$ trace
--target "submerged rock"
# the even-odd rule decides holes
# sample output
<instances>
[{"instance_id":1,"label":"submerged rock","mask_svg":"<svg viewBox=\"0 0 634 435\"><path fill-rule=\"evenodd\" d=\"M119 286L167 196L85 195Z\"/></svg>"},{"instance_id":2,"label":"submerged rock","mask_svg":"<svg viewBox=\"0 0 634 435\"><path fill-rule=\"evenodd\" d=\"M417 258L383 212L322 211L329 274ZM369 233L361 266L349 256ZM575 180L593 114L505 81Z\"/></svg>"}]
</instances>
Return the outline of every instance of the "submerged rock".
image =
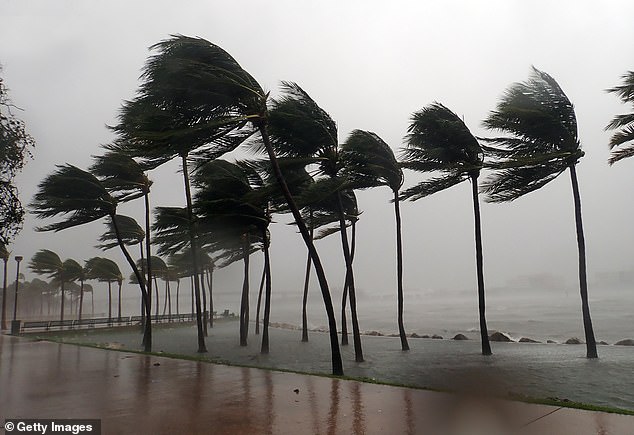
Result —
<instances>
[{"instance_id":1,"label":"submerged rock","mask_svg":"<svg viewBox=\"0 0 634 435\"><path fill-rule=\"evenodd\" d=\"M550 344L558 344L556 341L552 340L548 339L550 340L547 340L547 343Z\"/></svg>"},{"instance_id":2,"label":"submerged rock","mask_svg":"<svg viewBox=\"0 0 634 435\"><path fill-rule=\"evenodd\" d=\"M621 340L615 343L615 345L630 346L634 346L634 340L632 339L623 339L625 340Z\"/></svg>"},{"instance_id":3,"label":"submerged rock","mask_svg":"<svg viewBox=\"0 0 634 435\"><path fill-rule=\"evenodd\" d=\"M365 335L374 336L381 336L385 335L377 331L373 330L371 331L367 331L366 330Z\"/></svg>"},{"instance_id":4,"label":"submerged rock","mask_svg":"<svg viewBox=\"0 0 634 435\"><path fill-rule=\"evenodd\" d=\"M433 339L443 339L443 337L439 335L435 334L430 337Z\"/></svg>"},{"instance_id":5,"label":"submerged rock","mask_svg":"<svg viewBox=\"0 0 634 435\"><path fill-rule=\"evenodd\" d=\"M518 341L521 343L541 343L541 342L530 338L524 337L523 337Z\"/></svg>"},{"instance_id":6,"label":"submerged rock","mask_svg":"<svg viewBox=\"0 0 634 435\"><path fill-rule=\"evenodd\" d=\"M410 338L422 338L416 333L411 333L410 336Z\"/></svg>"},{"instance_id":7,"label":"submerged rock","mask_svg":"<svg viewBox=\"0 0 634 435\"><path fill-rule=\"evenodd\" d=\"M456 334L453 338L453 340L469 340L469 338L464 335L459 333L460 334Z\"/></svg>"},{"instance_id":8,"label":"submerged rock","mask_svg":"<svg viewBox=\"0 0 634 435\"><path fill-rule=\"evenodd\" d=\"M504 334L500 332L495 332L489 336L489 340L491 341L498 342L514 342L511 338Z\"/></svg>"},{"instance_id":9,"label":"submerged rock","mask_svg":"<svg viewBox=\"0 0 634 435\"><path fill-rule=\"evenodd\" d=\"M419 337L420 338L432 338L427 334L425 334Z\"/></svg>"},{"instance_id":10,"label":"submerged rock","mask_svg":"<svg viewBox=\"0 0 634 435\"><path fill-rule=\"evenodd\" d=\"M602 341L597 342L598 345L609 345L609 343L606 343L608 342L602 340Z\"/></svg>"},{"instance_id":11,"label":"submerged rock","mask_svg":"<svg viewBox=\"0 0 634 435\"><path fill-rule=\"evenodd\" d=\"M564 343L567 344L583 344L583 342L579 339L575 337L569 339Z\"/></svg>"}]
</instances>

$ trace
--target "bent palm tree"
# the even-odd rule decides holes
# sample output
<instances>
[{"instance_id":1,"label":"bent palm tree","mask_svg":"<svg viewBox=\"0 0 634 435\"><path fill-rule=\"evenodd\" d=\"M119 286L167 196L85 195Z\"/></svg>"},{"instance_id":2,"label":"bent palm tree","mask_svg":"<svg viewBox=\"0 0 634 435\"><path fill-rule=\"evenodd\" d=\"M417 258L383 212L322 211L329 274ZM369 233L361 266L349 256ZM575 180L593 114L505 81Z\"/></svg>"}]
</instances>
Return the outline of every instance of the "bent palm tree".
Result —
<instances>
[{"instance_id":1,"label":"bent palm tree","mask_svg":"<svg viewBox=\"0 0 634 435\"><path fill-rule=\"evenodd\" d=\"M581 203L575 165L583 155L578 136L577 123L573 105L555 80L548 74L534 68L528 81L511 85L506 91L496 108L484 122L484 126L492 130L507 133L507 136L485 139L495 147L484 148L494 159L492 166L496 171L483 185L483 191L488 194L488 201L499 202L511 201L542 187L568 169L570 173L574 202L579 261L579 278L583 320L588 358L597 358L596 342L589 311L586 265L585 242L582 220Z\"/></svg>"},{"instance_id":2,"label":"bent palm tree","mask_svg":"<svg viewBox=\"0 0 634 435\"><path fill-rule=\"evenodd\" d=\"M402 350L409 350L403 319L403 266L402 239L399 192L404 179L402 170L391 149L376 133L360 130L354 130L342 146L347 174L356 188L365 188L381 186L387 186L392 190L395 213L396 227L397 269L397 320Z\"/></svg>"},{"instance_id":3,"label":"bent palm tree","mask_svg":"<svg viewBox=\"0 0 634 435\"><path fill-rule=\"evenodd\" d=\"M475 227L475 238L480 334L483 355L491 355L491 349L488 336L485 312L485 294L480 216L477 181L483 164L483 151L479 143L459 117L440 103L435 103L413 114L406 138L407 147L403 152L404 167L421 172L440 172L440 176L422 182L402 192L403 198L416 200L446 189L466 180L471 180Z\"/></svg>"},{"instance_id":4,"label":"bent palm tree","mask_svg":"<svg viewBox=\"0 0 634 435\"><path fill-rule=\"evenodd\" d=\"M60 257L54 252L46 248L35 253L31 259L28 267L35 273L41 275L45 275L54 280L60 285L61 295L61 303L60 320L64 321L65 301L65 291L64 266Z\"/></svg>"},{"instance_id":5,"label":"bent palm tree","mask_svg":"<svg viewBox=\"0 0 634 435\"><path fill-rule=\"evenodd\" d=\"M633 113L618 115L606 126L606 130L617 130L612 137L609 145L612 153L608 162L611 165L620 160L625 158L634 156L634 111ZM620 98L623 103L634 105L634 71L630 71L622 77L623 84L607 90L608 92L616 94ZM615 150L616 147L620 147Z\"/></svg>"},{"instance_id":6,"label":"bent palm tree","mask_svg":"<svg viewBox=\"0 0 634 435\"><path fill-rule=\"evenodd\" d=\"M159 52L149 60L143 76L145 80L138 98L126 107L118 131L130 137L135 143L145 145L139 156L146 156L156 164L166 161L165 147L181 155L185 170L187 153L192 149L199 149L206 160L216 158L239 145L256 131L260 133L270 160L273 171L315 264L329 323L333 373L337 375L344 374L338 342L335 317L327 281L320 259L281 171L268 134L267 94L252 76L247 72L223 49L203 39L186 37L178 35L153 46ZM191 195L187 194L188 208L191 211ZM202 336L202 326L199 320L199 342ZM183 171L187 190L187 171Z\"/></svg>"},{"instance_id":7,"label":"bent palm tree","mask_svg":"<svg viewBox=\"0 0 634 435\"><path fill-rule=\"evenodd\" d=\"M93 279L102 282L107 282L108 286L108 321L110 324L112 317L112 300L111 287L113 282L117 282L119 285L119 311L118 318L120 321L121 293L121 285L123 277L116 263L109 259L101 257L94 257L86 261L86 274L89 279Z\"/></svg>"},{"instance_id":8,"label":"bent palm tree","mask_svg":"<svg viewBox=\"0 0 634 435\"><path fill-rule=\"evenodd\" d=\"M58 231L95 221L104 217L109 217L118 236L119 246L128 263L137 277L143 300L147 301L147 295L144 281L141 275L120 236L116 217L116 210L117 202L108 192L100 181L93 175L74 166L66 164L58 167L56 171L49 175L38 185L38 189L31 204L31 208L34 214L40 218L62 217L61 221L38 227L36 231ZM146 351L151 351L151 330L150 321L144 330L143 344Z\"/></svg>"}]
</instances>

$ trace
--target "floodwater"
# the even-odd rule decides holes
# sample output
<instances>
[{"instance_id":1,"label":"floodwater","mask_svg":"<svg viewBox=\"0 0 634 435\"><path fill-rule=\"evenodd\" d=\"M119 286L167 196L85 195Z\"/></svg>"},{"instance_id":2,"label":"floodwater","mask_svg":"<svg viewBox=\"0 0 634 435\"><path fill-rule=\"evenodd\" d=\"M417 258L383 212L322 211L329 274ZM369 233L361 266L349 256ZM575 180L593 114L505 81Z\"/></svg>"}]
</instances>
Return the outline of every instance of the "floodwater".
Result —
<instances>
[{"instance_id":1,"label":"floodwater","mask_svg":"<svg viewBox=\"0 0 634 435\"><path fill-rule=\"evenodd\" d=\"M440 435L479 434L495 435L556 433L560 435L620 434L631 428L634 417L456 395L362 383L344 380L221 365L44 342L36 342L0 335L0 420L22 418L76 418L101 420L101 433L170 434L176 433L191 434L206 433L238 435L243 434L402 434L431 433Z\"/></svg>"},{"instance_id":2,"label":"floodwater","mask_svg":"<svg viewBox=\"0 0 634 435\"><path fill-rule=\"evenodd\" d=\"M384 382L436 389L484 393L503 397L522 395L537 398L553 397L592 404L616 407L634 410L634 382L630 376L634 371L634 347L620 346L599 346L599 359L590 360L585 357L585 345L514 343L492 343L494 355L487 357L480 355L480 343L476 340L461 341L410 338L410 352L401 352L399 338L364 336L362 340L366 360L362 363L355 363L353 344L342 348L345 372L347 376L369 378ZM270 355L259 354L260 336L253 335L252 324L247 348L238 346L238 321L220 321L210 330L206 341L208 352L204 357L214 361L290 370L309 373L330 374L330 354L328 334L311 332L309 343L301 343L301 331L273 328L270 332ZM134 328L72 331L51 334L70 342L90 343L116 348L140 350L141 334ZM167 324L155 328L153 350L175 354L200 356L196 351L196 327L190 324Z\"/></svg>"}]
</instances>

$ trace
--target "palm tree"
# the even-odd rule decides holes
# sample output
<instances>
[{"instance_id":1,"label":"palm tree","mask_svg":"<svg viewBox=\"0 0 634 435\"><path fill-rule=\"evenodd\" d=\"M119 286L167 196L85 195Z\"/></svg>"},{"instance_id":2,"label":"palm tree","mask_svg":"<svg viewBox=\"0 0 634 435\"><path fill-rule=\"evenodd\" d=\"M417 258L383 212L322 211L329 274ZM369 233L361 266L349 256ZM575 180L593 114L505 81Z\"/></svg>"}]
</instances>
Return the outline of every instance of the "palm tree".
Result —
<instances>
[{"instance_id":1,"label":"palm tree","mask_svg":"<svg viewBox=\"0 0 634 435\"><path fill-rule=\"evenodd\" d=\"M579 276L582 311L588 358L597 358L597 352L588 301L585 246L579 189L576 172L576 164L583 154L578 136L577 123L573 105L555 80L548 74L533 68L530 78L525 82L513 84L508 88L494 111L492 111L484 122L485 127L508 135L485 140L494 146L484 150L494 158L492 165L497 171L483 185L483 191L488 194L488 201L499 202L511 201L542 187L569 168L575 208L576 228L579 258Z\"/></svg>"},{"instance_id":2,"label":"palm tree","mask_svg":"<svg viewBox=\"0 0 634 435\"><path fill-rule=\"evenodd\" d=\"M356 188L365 188L381 186L387 186L392 190L396 224L397 270L397 320L402 350L409 350L403 319L403 266L402 239L399 192L404 179L402 170L391 149L379 136L372 132L360 130L354 130L342 146L348 174Z\"/></svg>"},{"instance_id":3,"label":"palm tree","mask_svg":"<svg viewBox=\"0 0 634 435\"><path fill-rule=\"evenodd\" d=\"M478 179L483 162L483 151L477 140L458 116L440 103L434 103L413 114L406 139L407 147L403 153L404 167L421 172L433 172L441 175L422 182L404 191L401 197L416 200L446 189L466 180L471 180L474 215L479 315L482 355L491 355L491 350L488 335L485 312L485 294L479 201L478 194Z\"/></svg>"},{"instance_id":4,"label":"palm tree","mask_svg":"<svg viewBox=\"0 0 634 435\"><path fill-rule=\"evenodd\" d=\"M72 165L67 164L57 167L56 171L49 175L38 185L38 189L31 204L31 208L34 214L40 218L62 217L61 221L37 228L37 231L58 231L95 221L104 217L109 217L118 236L119 246L127 261L137 278L143 299L147 301L146 287L141 275L121 238L115 216L117 203L99 180L95 176ZM151 351L151 326L149 321L144 331L143 344L146 351Z\"/></svg>"},{"instance_id":5,"label":"palm tree","mask_svg":"<svg viewBox=\"0 0 634 435\"><path fill-rule=\"evenodd\" d=\"M108 151L103 156L94 156L95 162L91 168L92 173L101 178L108 191L120 202L125 202L144 197L145 215L145 230L144 232L132 218L124 217L120 218L121 222L121 233L129 233L130 241L138 240L142 260L144 256L142 242L145 236L147 262L143 262L144 269L142 269L143 275L147 277L146 285L148 297L146 301L147 307L142 313L146 314L151 313L152 281L152 272L150 234L150 211L149 194L152 183L145 173L141 165L133 159L121 152L116 151L120 144L111 147L114 151ZM111 229L109 236L111 240L116 240L116 237L112 237L113 229ZM103 237L107 237L105 233Z\"/></svg>"},{"instance_id":6,"label":"palm tree","mask_svg":"<svg viewBox=\"0 0 634 435\"><path fill-rule=\"evenodd\" d=\"M3 262L3 281L2 302L2 306L1 321L0 330L7 330L6 319L6 307L7 285L7 269L10 253L7 249L5 243L0 243L0 257Z\"/></svg>"},{"instance_id":7,"label":"palm tree","mask_svg":"<svg viewBox=\"0 0 634 435\"><path fill-rule=\"evenodd\" d=\"M191 150L198 149L198 155L211 160L238 146L256 131L260 133L276 178L313 259L321 288L329 324L333 373L339 375L344 374L337 337L336 321L326 277L320 259L281 171L268 134L269 115L267 108L268 95L251 75L247 72L223 49L203 39L178 35L157 44L153 47L159 52L149 59L143 77L145 81L136 100L125 106L120 125L114 128L121 134L130 137L142 149L139 155L158 165L175 155L180 155L186 168L187 156ZM188 193L188 172L184 170L185 186ZM199 344L202 339L202 326L199 317ZM189 212L191 217L191 195L187 194ZM192 240L195 240L195 229L192 224Z\"/></svg>"},{"instance_id":8,"label":"palm tree","mask_svg":"<svg viewBox=\"0 0 634 435\"><path fill-rule=\"evenodd\" d=\"M113 282L117 282L119 290L118 293L119 296L118 301L118 320L121 321L121 288L123 277L118 265L113 261L109 259L101 257L94 257L86 261L85 270L86 268L86 278L108 283L108 302L109 306L108 311L108 321L110 324L112 317L112 302L111 287Z\"/></svg>"},{"instance_id":9,"label":"palm tree","mask_svg":"<svg viewBox=\"0 0 634 435\"><path fill-rule=\"evenodd\" d=\"M310 159L318 163L318 171L324 177L309 185L305 192L307 198L323 198L333 195L336 200L343 254L346 267L346 286L349 290L350 306L352 315L353 335L356 362L364 361L356 308L356 295L353 268L349 242L346 230L346 220L342 192L349 188L344 172L345 166L337 136L337 127L333 119L297 84L285 81L282 85L284 93L283 97L275 101L270 112L270 121L272 142L277 152L285 156ZM306 229L308 239L310 235Z\"/></svg>"},{"instance_id":10,"label":"palm tree","mask_svg":"<svg viewBox=\"0 0 634 435\"><path fill-rule=\"evenodd\" d=\"M50 250L44 249L35 253L31 259L28 267L35 273L41 275L45 275L54 280L59 284L61 291L61 304L60 321L64 320L65 295L64 294L65 289L64 285L66 281L64 277L64 266L60 257L54 252Z\"/></svg>"},{"instance_id":11,"label":"palm tree","mask_svg":"<svg viewBox=\"0 0 634 435\"><path fill-rule=\"evenodd\" d=\"M612 153L608 163L611 165L620 160L625 158L634 156L634 111L633 113L618 115L607 125L606 130L619 130L614 133L609 144ZM624 104L634 104L634 71L629 71L622 76L623 84L609 89L606 91L616 94ZM615 150L616 147L620 147Z\"/></svg>"},{"instance_id":12,"label":"palm tree","mask_svg":"<svg viewBox=\"0 0 634 435\"><path fill-rule=\"evenodd\" d=\"M199 189L196 198L196 209L206 227L210 228L215 240L214 245L218 248L234 245L240 239L245 271L241 307L240 344L246 347L248 334L249 304L248 300L249 294L249 259L253 242L261 239L263 245L266 288L265 295L265 309L261 353L269 353L269 343L268 328L270 308L271 288L268 227L269 223L267 191L264 197L256 190L264 185L264 181L254 166L248 162L232 163L222 160L215 160L202 165L195 175L195 183ZM229 242L217 242L220 235L230 238Z\"/></svg>"}]
</instances>

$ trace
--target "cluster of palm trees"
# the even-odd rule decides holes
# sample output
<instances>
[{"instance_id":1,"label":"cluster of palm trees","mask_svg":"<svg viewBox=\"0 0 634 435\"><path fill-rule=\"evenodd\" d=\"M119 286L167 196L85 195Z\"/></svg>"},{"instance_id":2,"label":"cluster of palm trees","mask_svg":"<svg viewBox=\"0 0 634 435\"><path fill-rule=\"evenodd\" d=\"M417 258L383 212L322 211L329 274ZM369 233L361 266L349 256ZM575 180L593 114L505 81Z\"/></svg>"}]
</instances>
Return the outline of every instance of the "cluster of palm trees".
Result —
<instances>
[{"instance_id":1,"label":"cluster of palm trees","mask_svg":"<svg viewBox=\"0 0 634 435\"><path fill-rule=\"evenodd\" d=\"M336 122L296 83L282 82L281 96L272 100L255 79L220 47L205 40L177 35L153 45L154 54L148 59L136 97L124 103L113 131L117 137L87 172L68 164L60 166L41 182L31 208L39 218L62 217L60 221L39 228L43 231L58 231L106 217L110 229L100 240L109 247L120 246L140 289L144 311L149 320L152 301L152 278L160 268L170 270L153 256L150 248L157 245L159 255L171 255L192 278L199 352L206 352L207 295L212 308L211 275L215 269L241 260L245 265L240 314L240 345L247 345L249 320L249 258L261 250L265 260L257 306L257 331L263 290L264 306L261 352L269 352L268 330L272 285L269 249L271 216L290 212L307 248L302 340L307 341L306 300L310 270L315 269L328 320L333 374L343 374L336 319L329 285L314 240L339 233L346 273L341 308L342 344L348 344L346 309L349 304L356 361L364 361L357 311L354 264L355 226L360 216L354 191L383 186L392 189L396 224L398 327L402 350L409 350L403 317L403 272L400 200L417 200L468 180L472 185L480 326L483 355L491 354L486 322L482 239L480 227L479 194L491 202L511 201L544 186L564 171L570 171L574 199L579 256L579 276L588 357L597 357L588 304L581 205L575 166L582 155L573 106L554 78L534 68L528 81L511 85L483 124L500 136L476 139L456 113L436 102L413 114L399 162L390 146L372 131L354 130L343 142L339 139ZM151 183L146 173L175 158L181 161L186 207L157 207L152 226L149 199ZM131 218L117 214L117 204L143 197L145 205L144 230ZM615 147L632 141L632 114L615 118L609 128L621 128L612 143ZM255 154L251 160L230 162L219 158L243 144ZM403 168L433 175L403 191ZM632 72L623 87L611 89L627 102L632 102ZM151 321L145 322L144 346L151 350ZM139 244L141 259L136 263L126 248ZM631 147L614 153L614 161L633 154ZM478 184L482 169L491 171L482 184Z\"/></svg>"}]
</instances>

